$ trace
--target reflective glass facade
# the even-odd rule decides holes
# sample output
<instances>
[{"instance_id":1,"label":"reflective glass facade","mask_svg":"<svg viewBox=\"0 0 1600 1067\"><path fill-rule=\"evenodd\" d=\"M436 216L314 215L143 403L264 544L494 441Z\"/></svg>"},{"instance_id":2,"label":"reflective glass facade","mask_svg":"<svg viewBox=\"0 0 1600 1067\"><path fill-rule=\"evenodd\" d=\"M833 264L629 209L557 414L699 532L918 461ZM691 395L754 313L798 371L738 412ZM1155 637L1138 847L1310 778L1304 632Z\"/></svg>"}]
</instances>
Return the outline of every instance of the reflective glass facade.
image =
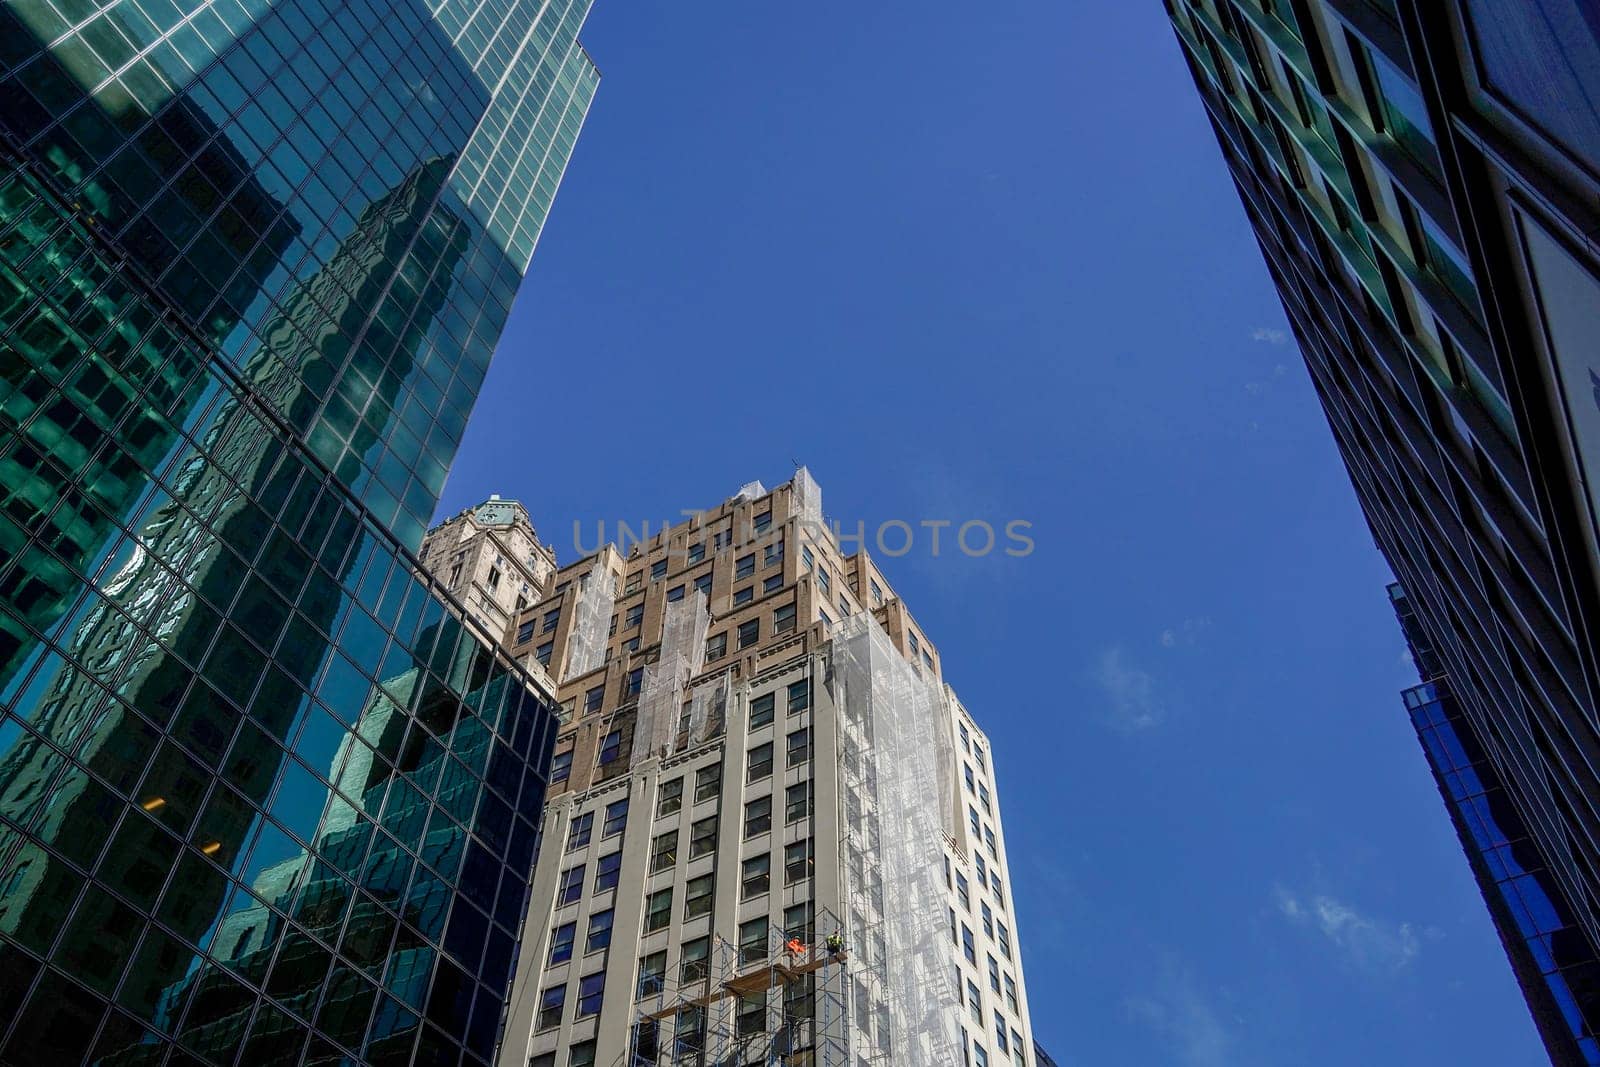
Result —
<instances>
[{"instance_id":1,"label":"reflective glass facade","mask_svg":"<svg viewBox=\"0 0 1600 1067\"><path fill-rule=\"evenodd\" d=\"M498 1040L548 769L552 712L525 674L464 631L413 557L598 78L575 36L588 4L177 0L17 0L0 11L0 796L0 1061L55 1063L489 1062Z\"/></svg>"},{"instance_id":2,"label":"reflective glass facade","mask_svg":"<svg viewBox=\"0 0 1600 1067\"><path fill-rule=\"evenodd\" d=\"M1600 1019L1600 812L1600 454L1600 247L1600 123L1600 6L1590 0L1165 0L1172 23L1376 541L1405 591L1403 618L1429 690L1413 706L1445 704L1417 722L1508 952L1554 1059L1562 1065L1594 1063L1593 1020ZM1469 752L1485 792L1464 792L1437 752L1453 736ZM1491 797L1493 833L1519 833L1514 871L1481 841L1483 797Z\"/></svg>"}]
</instances>

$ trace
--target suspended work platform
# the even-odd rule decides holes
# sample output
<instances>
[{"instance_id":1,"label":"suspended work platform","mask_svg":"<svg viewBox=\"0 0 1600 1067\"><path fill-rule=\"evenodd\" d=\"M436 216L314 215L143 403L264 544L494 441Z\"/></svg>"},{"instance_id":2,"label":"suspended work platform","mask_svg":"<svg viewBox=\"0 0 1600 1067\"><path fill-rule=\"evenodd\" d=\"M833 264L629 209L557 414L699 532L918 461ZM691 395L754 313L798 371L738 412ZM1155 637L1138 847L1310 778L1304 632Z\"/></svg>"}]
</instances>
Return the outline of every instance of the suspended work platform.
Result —
<instances>
[{"instance_id":1,"label":"suspended work platform","mask_svg":"<svg viewBox=\"0 0 1600 1067\"><path fill-rule=\"evenodd\" d=\"M809 945L799 956L785 951L782 955L752 963L745 969L718 982L709 975L701 982L702 990L697 993L681 990L679 996L668 1003L640 1012L640 1019L653 1021L667 1018L688 1007L707 1007L725 998L742 998L774 989L833 964L844 964L850 957L847 949L829 952L823 944Z\"/></svg>"}]
</instances>

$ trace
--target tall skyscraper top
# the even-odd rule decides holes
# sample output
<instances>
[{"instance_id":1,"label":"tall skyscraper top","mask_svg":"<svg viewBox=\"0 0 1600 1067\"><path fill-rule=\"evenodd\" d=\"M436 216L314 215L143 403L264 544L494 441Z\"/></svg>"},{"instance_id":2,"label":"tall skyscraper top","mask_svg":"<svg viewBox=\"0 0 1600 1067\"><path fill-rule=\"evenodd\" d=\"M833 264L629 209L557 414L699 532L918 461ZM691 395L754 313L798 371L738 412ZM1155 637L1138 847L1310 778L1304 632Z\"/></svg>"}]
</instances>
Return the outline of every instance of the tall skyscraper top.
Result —
<instances>
[{"instance_id":1,"label":"tall skyscraper top","mask_svg":"<svg viewBox=\"0 0 1600 1067\"><path fill-rule=\"evenodd\" d=\"M1498 901L1508 867L1480 879L1553 1055L1561 1063L1600 1063L1600 774L1600 544L1596 524L1600 465L1600 259L1600 29L1592 4L1570 0L1167 0L1167 9L1377 542L1403 587L1408 636L1428 657L1428 692L1413 691L1413 717L1427 745L1459 736L1486 794L1454 777L1441 785L1453 812L1501 807L1487 822L1523 836L1510 859L1491 846L1486 862L1510 861L1555 909L1541 918L1535 962L1522 966L1529 939ZM1456 772L1430 749L1436 773Z\"/></svg>"},{"instance_id":2,"label":"tall skyscraper top","mask_svg":"<svg viewBox=\"0 0 1600 1067\"><path fill-rule=\"evenodd\" d=\"M101 6L21 0L0 7L0 717L0 1054L6 1063L486 1063L495 1056L541 811L555 717L536 679L504 656L475 608L450 595L413 558L598 79L576 36L587 2L425 3L420 0L114 0ZM516 519L489 526L521 568L555 563L517 540Z\"/></svg>"}]
</instances>

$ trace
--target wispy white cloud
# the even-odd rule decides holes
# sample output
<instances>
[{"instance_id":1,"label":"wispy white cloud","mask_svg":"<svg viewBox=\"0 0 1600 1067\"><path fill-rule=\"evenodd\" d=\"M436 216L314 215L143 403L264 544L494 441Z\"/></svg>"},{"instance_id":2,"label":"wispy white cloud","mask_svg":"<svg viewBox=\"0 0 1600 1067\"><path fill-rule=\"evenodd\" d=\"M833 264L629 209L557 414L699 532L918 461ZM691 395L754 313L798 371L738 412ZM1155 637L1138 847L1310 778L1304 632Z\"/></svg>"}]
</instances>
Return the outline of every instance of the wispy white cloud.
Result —
<instances>
[{"instance_id":1,"label":"wispy white cloud","mask_svg":"<svg viewBox=\"0 0 1600 1067\"><path fill-rule=\"evenodd\" d=\"M1122 646L1110 646L1102 652L1094 672L1094 679L1109 699L1109 720L1114 727L1128 733L1143 731L1159 725L1165 714L1157 693L1157 685L1154 676L1130 662Z\"/></svg>"},{"instance_id":2,"label":"wispy white cloud","mask_svg":"<svg viewBox=\"0 0 1600 1067\"><path fill-rule=\"evenodd\" d=\"M1159 639L1162 646L1168 648L1195 644L1200 635L1212 627L1213 621L1210 616L1199 616L1185 619L1175 626L1163 630Z\"/></svg>"},{"instance_id":3,"label":"wispy white cloud","mask_svg":"<svg viewBox=\"0 0 1600 1067\"><path fill-rule=\"evenodd\" d=\"M1278 328L1258 327L1251 332L1251 340L1276 345L1282 345L1288 343L1289 335L1287 331Z\"/></svg>"},{"instance_id":4,"label":"wispy white cloud","mask_svg":"<svg viewBox=\"0 0 1600 1067\"><path fill-rule=\"evenodd\" d=\"M1402 969L1415 958L1420 950L1420 939L1412 924L1388 922L1363 914L1354 907L1326 894L1302 896L1279 884L1273 888L1277 909L1292 923L1317 930L1343 952L1350 961L1363 968L1378 971L1390 971Z\"/></svg>"},{"instance_id":5,"label":"wispy white cloud","mask_svg":"<svg viewBox=\"0 0 1600 1067\"><path fill-rule=\"evenodd\" d=\"M1233 1055L1234 1038L1225 1020L1199 986L1190 972L1169 962L1152 991L1123 999L1123 1010L1129 1020L1150 1030L1171 1047L1176 1062L1187 1067L1228 1067L1236 1061Z\"/></svg>"}]
</instances>

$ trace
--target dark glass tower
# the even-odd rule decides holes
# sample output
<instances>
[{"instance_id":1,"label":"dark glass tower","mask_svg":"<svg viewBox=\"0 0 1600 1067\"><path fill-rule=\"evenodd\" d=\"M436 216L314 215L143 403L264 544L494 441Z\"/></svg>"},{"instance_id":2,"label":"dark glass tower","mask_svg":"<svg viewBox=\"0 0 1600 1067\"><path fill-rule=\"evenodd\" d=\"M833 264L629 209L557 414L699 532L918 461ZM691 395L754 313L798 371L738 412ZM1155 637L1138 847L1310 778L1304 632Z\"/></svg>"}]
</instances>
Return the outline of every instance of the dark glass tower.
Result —
<instances>
[{"instance_id":1,"label":"dark glass tower","mask_svg":"<svg viewBox=\"0 0 1600 1067\"><path fill-rule=\"evenodd\" d=\"M586 1L113 0L17 0L0 11L0 780L0 1063L489 1062L497 1045L544 792L553 712L525 673L470 635L413 556L598 80L576 37Z\"/></svg>"},{"instance_id":2,"label":"dark glass tower","mask_svg":"<svg viewBox=\"0 0 1600 1067\"><path fill-rule=\"evenodd\" d=\"M1600 977L1594 972L1600 936L1600 545L1600 241L1600 8L1591 0L1167 0L1167 8L1375 537L1404 590L1402 614L1427 685L1407 696L1424 745L1552 1055L1561 1063L1600 1063Z\"/></svg>"}]
</instances>

